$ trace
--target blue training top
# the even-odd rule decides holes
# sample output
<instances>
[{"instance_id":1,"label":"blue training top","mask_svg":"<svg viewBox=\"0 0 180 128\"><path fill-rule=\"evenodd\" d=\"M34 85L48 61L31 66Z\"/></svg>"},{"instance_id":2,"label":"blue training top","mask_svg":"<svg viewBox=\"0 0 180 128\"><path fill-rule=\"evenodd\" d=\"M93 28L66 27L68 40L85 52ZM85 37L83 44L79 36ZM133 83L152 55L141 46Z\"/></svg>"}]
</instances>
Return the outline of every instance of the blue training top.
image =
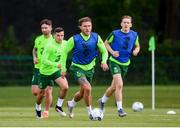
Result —
<instances>
[{"instance_id":1,"label":"blue training top","mask_svg":"<svg viewBox=\"0 0 180 128\"><path fill-rule=\"evenodd\" d=\"M86 42L84 39L80 34L78 34L74 36L73 35L74 41L74 48L72 54L72 62L78 64L85 65L91 63L97 55L98 51L97 51L98 35L97 33L92 32L88 40Z\"/></svg>"},{"instance_id":2,"label":"blue training top","mask_svg":"<svg viewBox=\"0 0 180 128\"><path fill-rule=\"evenodd\" d=\"M115 51L119 51L119 57L117 57L111 56L115 59L122 63L125 63L129 61L127 60L129 60L133 49L136 41L137 36L137 32L131 30L127 33L124 33L120 30L116 30L111 33L115 36L114 37L113 42L111 44L111 48Z\"/></svg>"}]
</instances>

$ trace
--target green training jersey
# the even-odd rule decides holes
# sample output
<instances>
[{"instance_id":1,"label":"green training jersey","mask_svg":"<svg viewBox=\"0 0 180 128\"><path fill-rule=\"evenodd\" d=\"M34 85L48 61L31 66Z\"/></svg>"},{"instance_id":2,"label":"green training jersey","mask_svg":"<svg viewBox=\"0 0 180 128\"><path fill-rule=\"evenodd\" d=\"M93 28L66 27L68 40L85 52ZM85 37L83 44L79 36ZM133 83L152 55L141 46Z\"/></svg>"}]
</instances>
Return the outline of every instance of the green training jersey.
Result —
<instances>
[{"instance_id":1,"label":"green training jersey","mask_svg":"<svg viewBox=\"0 0 180 128\"><path fill-rule=\"evenodd\" d=\"M74 39L72 36L68 41L66 46L63 52L62 61L62 72L66 72L67 68L66 70L66 64L67 56L68 52L72 51L74 47ZM102 53L102 59L101 63L106 63L108 58L108 53L104 44L100 36L98 34L98 41L97 46L98 50ZM72 65L76 66L82 69L88 71L86 70L91 70L95 65L96 58L94 58L92 62L86 65L82 65L78 64L72 62ZM90 37L90 35L88 36L84 36L81 32L81 35L86 42Z\"/></svg>"},{"instance_id":2,"label":"green training jersey","mask_svg":"<svg viewBox=\"0 0 180 128\"><path fill-rule=\"evenodd\" d=\"M44 75L50 75L54 73L59 70L58 66L57 68L58 64L61 64L61 58L63 50L64 49L67 42L68 41L63 40L61 43L57 43L54 38L53 40L46 45L43 52L41 62L42 60L42 63L40 69L40 73Z\"/></svg>"},{"instance_id":3,"label":"green training jersey","mask_svg":"<svg viewBox=\"0 0 180 128\"><path fill-rule=\"evenodd\" d=\"M44 48L48 41L49 43L53 38L51 34L48 38L43 35L38 36L35 40L35 43L34 48L38 49L37 50L37 58L38 62L39 63L35 64L35 68L39 69L41 65L41 59Z\"/></svg>"}]
</instances>

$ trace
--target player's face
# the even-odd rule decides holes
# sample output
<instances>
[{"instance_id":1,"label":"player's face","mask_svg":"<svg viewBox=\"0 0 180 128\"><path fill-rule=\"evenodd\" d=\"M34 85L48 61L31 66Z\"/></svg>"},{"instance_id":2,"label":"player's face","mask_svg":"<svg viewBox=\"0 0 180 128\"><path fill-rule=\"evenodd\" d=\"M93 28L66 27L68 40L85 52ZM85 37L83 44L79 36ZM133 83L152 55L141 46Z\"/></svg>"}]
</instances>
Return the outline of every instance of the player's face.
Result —
<instances>
[{"instance_id":1,"label":"player's face","mask_svg":"<svg viewBox=\"0 0 180 128\"><path fill-rule=\"evenodd\" d=\"M123 31L128 32L132 26L131 19L127 18L123 18L125 19L122 19L121 26Z\"/></svg>"},{"instance_id":2,"label":"player's face","mask_svg":"<svg viewBox=\"0 0 180 128\"><path fill-rule=\"evenodd\" d=\"M61 42L64 38L64 31L60 31L62 32L56 32L55 35L55 39L57 42Z\"/></svg>"},{"instance_id":3,"label":"player's face","mask_svg":"<svg viewBox=\"0 0 180 128\"><path fill-rule=\"evenodd\" d=\"M81 26L80 27L82 33L87 36L91 34L92 28L92 23L88 21L86 22L82 22Z\"/></svg>"},{"instance_id":4,"label":"player's face","mask_svg":"<svg viewBox=\"0 0 180 128\"><path fill-rule=\"evenodd\" d=\"M47 36L50 34L51 34L52 28L52 26L51 25L43 24L41 26L41 30L44 35Z\"/></svg>"}]
</instances>

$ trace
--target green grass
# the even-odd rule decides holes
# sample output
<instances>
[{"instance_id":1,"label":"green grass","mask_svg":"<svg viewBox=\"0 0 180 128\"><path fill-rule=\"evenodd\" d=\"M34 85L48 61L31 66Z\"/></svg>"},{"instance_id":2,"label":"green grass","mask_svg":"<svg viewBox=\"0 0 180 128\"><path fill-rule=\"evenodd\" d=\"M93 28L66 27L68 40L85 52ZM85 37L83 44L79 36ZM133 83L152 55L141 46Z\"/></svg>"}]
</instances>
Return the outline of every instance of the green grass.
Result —
<instances>
[{"instance_id":1,"label":"green grass","mask_svg":"<svg viewBox=\"0 0 180 128\"><path fill-rule=\"evenodd\" d=\"M145 109L141 112L134 112L129 108L125 109L129 116L122 118L118 117L117 114L116 109L113 107L107 107L104 119L101 121L90 121L88 118L86 110L84 107L78 107L74 110L75 114L75 118L71 119L67 117L61 117L55 112L53 108L51 108L50 113L50 115L48 119L43 119L39 120L34 117L34 108L32 107L9 107L5 108L1 108L0 113L0 126L3 127L14 127L12 126L21 127L25 127L23 126L30 127L79 127L90 127L88 126L95 127L132 127L130 126L137 127L143 127L147 126L152 127L154 126L159 127L171 127L180 126L180 114L174 115L166 115L166 111L169 109L158 109L155 111L150 110L149 108ZM179 109L178 108L175 112L180 113Z\"/></svg>"},{"instance_id":2,"label":"green grass","mask_svg":"<svg viewBox=\"0 0 180 128\"><path fill-rule=\"evenodd\" d=\"M53 106L50 110L50 115L48 119L44 119L38 120L35 118L34 111L34 106L35 98L31 94L30 87L0 87L0 127L180 127L180 101L179 103L180 95L180 86L156 86L156 110L154 111L151 110L151 86L125 86L124 91L124 99L123 104L125 111L129 114L123 118L118 117L113 97L110 98L106 105L106 109L105 116L102 121L90 121L87 115L86 108L83 101L79 102L74 110L75 116L73 119L66 117L60 117L57 112L56 113ZM105 91L106 87L97 87L93 86L93 106L98 108L97 100ZM141 101L144 105L145 109L141 112L134 112L131 110L131 106L134 101ZM78 90L79 86L72 86L70 88L65 102L73 97L74 92ZM54 97L53 101L53 105L57 104L56 103L57 97L57 92L58 88L54 88L53 97ZM177 114L175 115L168 115L165 113L169 110L175 110ZM64 110L67 111L67 108L64 104Z\"/></svg>"}]
</instances>

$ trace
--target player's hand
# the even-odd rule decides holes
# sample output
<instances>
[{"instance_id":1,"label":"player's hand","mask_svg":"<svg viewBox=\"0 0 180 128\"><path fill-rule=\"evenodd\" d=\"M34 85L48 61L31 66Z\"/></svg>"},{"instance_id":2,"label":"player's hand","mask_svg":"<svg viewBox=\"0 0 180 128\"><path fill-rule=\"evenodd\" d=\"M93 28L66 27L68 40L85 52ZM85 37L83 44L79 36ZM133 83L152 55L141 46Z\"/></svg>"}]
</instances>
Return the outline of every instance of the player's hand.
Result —
<instances>
[{"instance_id":1,"label":"player's hand","mask_svg":"<svg viewBox=\"0 0 180 128\"><path fill-rule=\"evenodd\" d=\"M103 71L105 71L109 70L109 68L107 64L105 63L103 64L101 64L101 69L102 67Z\"/></svg>"},{"instance_id":2,"label":"player's hand","mask_svg":"<svg viewBox=\"0 0 180 128\"><path fill-rule=\"evenodd\" d=\"M33 57L33 63L36 64L38 63L38 61L36 57Z\"/></svg>"},{"instance_id":3,"label":"player's hand","mask_svg":"<svg viewBox=\"0 0 180 128\"><path fill-rule=\"evenodd\" d=\"M119 57L119 51L113 51L112 55L115 57Z\"/></svg>"},{"instance_id":4,"label":"player's hand","mask_svg":"<svg viewBox=\"0 0 180 128\"><path fill-rule=\"evenodd\" d=\"M139 51L138 49L134 49L133 51L133 55L136 56L138 55Z\"/></svg>"},{"instance_id":5,"label":"player's hand","mask_svg":"<svg viewBox=\"0 0 180 128\"><path fill-rule=\"evenodd\" d=\"M64 79L66 76L66 72L61 72L61 77Z\"/></svg>"},{"instance_id":6,"label":"player's hand","mask_svg":"<svg viewBox=\"0 0 180 128\"><path fill-rule=\"evenodd\" d=\"M61 65L59 63L57 66L58 69L61 69Z\"/></svg>"}]
</instances>

